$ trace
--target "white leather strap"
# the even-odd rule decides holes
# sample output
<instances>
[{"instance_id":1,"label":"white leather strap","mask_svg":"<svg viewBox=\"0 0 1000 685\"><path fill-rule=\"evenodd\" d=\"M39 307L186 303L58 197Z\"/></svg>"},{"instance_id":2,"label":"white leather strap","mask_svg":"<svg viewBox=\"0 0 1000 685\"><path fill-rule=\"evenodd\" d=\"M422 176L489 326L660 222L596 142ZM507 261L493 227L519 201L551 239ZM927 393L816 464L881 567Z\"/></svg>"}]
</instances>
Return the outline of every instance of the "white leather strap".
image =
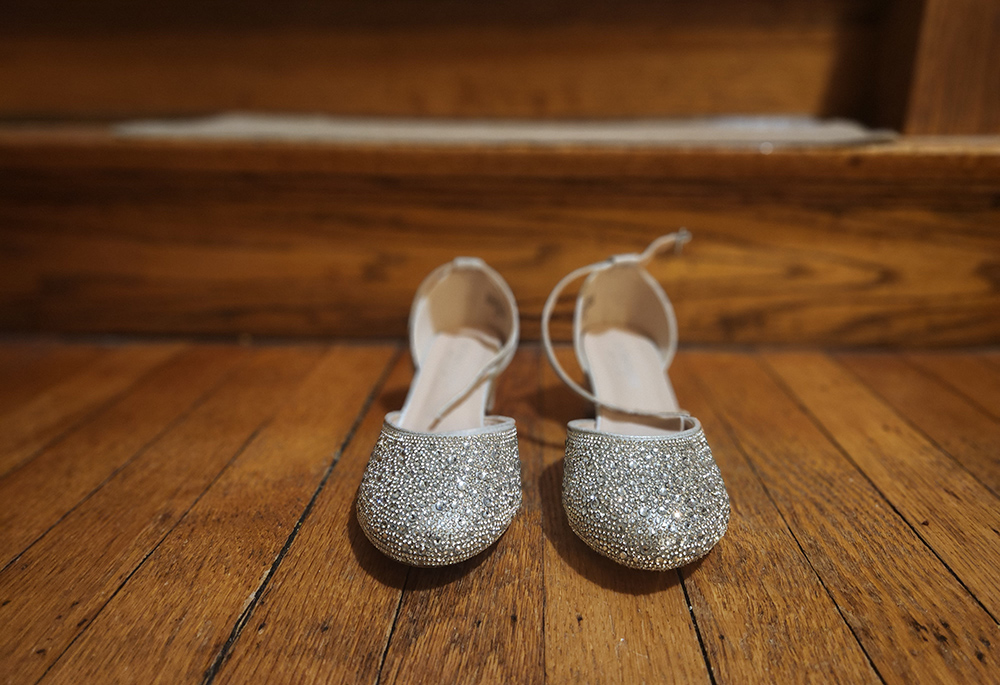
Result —
<instances>
[{"instance_id":1,"label":"white leather strap","mask_svg":"<svg viewBox=\"0 0 1000 685\"><path fill-rule=\"evenodd\" d=\"M658 237L641 253L615 255L604 261L578 268L559 281L548 297L543 308L541 324L542 341L547 357L560 379L579 395L592 402L598 407L631 415L658 418L673 418L691 416L685 411L652 413L646 410L616 405L601 401L598 397L572 379L559 362L555 354L551 338L550 325L551 317L559 297L569 284L592 273L624 263L633 263L642 268L659 254L672 247L675 254L679 254L684 244L691 240L691 233L683 228L676 232Z\"/></svg>"}]
</instances>

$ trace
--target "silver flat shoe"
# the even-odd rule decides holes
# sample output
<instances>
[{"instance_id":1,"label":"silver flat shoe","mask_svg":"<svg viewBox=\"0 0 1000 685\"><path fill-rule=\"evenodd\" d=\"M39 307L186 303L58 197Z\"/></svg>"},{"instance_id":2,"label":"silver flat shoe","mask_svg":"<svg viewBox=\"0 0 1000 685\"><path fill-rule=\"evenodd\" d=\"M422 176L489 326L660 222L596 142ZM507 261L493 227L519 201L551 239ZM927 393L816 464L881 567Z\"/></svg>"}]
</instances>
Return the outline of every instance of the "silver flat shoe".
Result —
<instances>
[{"instance_id":1,"label":"silver flat shoe","mask_svg":"<svg viewBox=\"0 0 1000 685\"><path fill-rule=\"evenodd\" d=\"M684 230L656 239L642 254L618 255L600 263L576 269L557 284L544 306L542 320L543 347L555 371L566 384L596 406L596 418L573 421L568 424L562 498L570 527L590 548L627 567L650 570L666 570L683 566L706 555L725 534L730 516L730 498L699 421L680 409L666 373L676 351L677 335L674 311L665 293L644 267L657 254L668 246L678 250L691 236ZM549 324L557 298L569 283L584 276L574 315L574 345L578 360L593 391L576 383L561 366L552 347Z\"/></svg>"},{"instance_id":2,"label":"silver flat shoe","mask_svg":"<svg viewBox=\"0 0 1000 685\"><path fill-rule=\"evenodd\" d=\"M521 477L515 421L510 417L488 416L496 378L514 357L519 333L518 313L513 295L502 277L480 260L462 257L436 269L419 286L410 316L410 345L416 371L402 410L388 414L363 476L356 500L357 517L362 530L375 547L391 558L415 566L441 566L461 562L487 549L503 535L521 506Z\"/></svg>"}]
</instances>

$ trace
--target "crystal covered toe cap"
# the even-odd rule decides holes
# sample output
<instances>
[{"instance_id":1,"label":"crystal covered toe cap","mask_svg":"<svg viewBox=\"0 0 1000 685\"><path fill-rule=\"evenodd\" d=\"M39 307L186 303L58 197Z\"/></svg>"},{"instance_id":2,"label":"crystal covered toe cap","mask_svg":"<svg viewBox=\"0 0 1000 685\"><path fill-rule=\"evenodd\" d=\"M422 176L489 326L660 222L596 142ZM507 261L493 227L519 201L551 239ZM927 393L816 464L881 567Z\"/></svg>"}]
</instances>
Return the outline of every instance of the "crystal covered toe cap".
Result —
<instances>
[{"instance_id":1,"label":"crystal covered toe cap","mask_svg":"<svg viewBox=\"0 0 1000 685\"><path fill-rule=\"evenodd\" d=\"M486 428L461 433L435 434L406 431L393 425L394 414L389 414L364 474L357 496L357 515L362 530L375 547L391 558L416 566L439 566L461 562L486 549L500 537L512 521L521 503L520 465L514 420L503 417L488 417Z\"/></svg>"},{"instance_id":2,"label":"crystal covered toe cap","mask_svg":"<svg viewBox=\"0 0 1000 685\"><path fill-rule=\"evenodd\" d=\"M680 567L707 554L726 532L730 511L729 497L700 425L681 433L662 436L624 436L593 431L593 421L576 421L569 424L564 471L563 502L571 528L586 543L596 551L626 566L650 570L665 570Z\"/></svg>"}]
</instances>

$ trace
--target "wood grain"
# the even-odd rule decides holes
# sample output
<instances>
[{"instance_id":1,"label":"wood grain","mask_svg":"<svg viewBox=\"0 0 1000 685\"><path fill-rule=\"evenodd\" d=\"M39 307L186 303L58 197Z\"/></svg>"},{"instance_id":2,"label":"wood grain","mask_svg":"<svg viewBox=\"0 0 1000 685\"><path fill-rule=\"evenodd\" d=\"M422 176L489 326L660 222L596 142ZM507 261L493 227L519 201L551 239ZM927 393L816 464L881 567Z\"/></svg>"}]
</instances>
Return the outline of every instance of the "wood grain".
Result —
<instances>
[{"instance_id":1,"label":"wood grain","mask_svg":"<svg viewBox=\"0 0 1000 685\"><path fill-rule=\"evenodd\" d=\"M101 356L72 376L36 396L0 418L0 476L7 474L34 457L46 446L74 427L83 417L121 394L146 373L179 351L182 345L164 344L157 346L127 346L113 350Z\"/></svg>"},{"instance_id":2,"label":"wood grain","mask_svg":"<svg viewBox=\"0 0 1000 685\"><path fill-rule=\"evenodd\" d=\"M985 680L997 667L998 625L885 500L864 475L831 442L754 358L745 355L691 353L686 358L710 401L753 466L793 535L845 618L881 678L888 683L909 683L918 680L945 682ZM841 677L849 682L856 678L847 672Z\"/></svg>"},{"instance_id":3,"label":"wood grain","mask_svg":"<svg viewBox=\"0 0 1000 685\"><path fill-rule=\"evenodd\" d=\"M541 471L541 448L538 431L539 351L538 347L522 350L498 380L496 414L517 417L524 497L521 511L495 546L462 564L442 569L410 569L379 679L379 683L442 682L481 683L542 683L545 679L544 597L541 516L538 482Z\"/></svg>"},{"instance_id":4,"label":"wood grain","mask_svg":"<svg viewBox=\"0 0 1000 685\"><path fill-rule=\"evenodd\" d=\"M555 682L644 682L677 683L711 682L678 572L653 573L625 568L591 550L570 530L561 502L562 472L567 421L587 416L592 410L563 384L547 364L543 370L540 414L544 469L540 484L543 511L545 602L545 651L546 679ZM560 353L567 360L572 353L565 347Z\"/></svg>"},{"instance_id":5,"label":"wood grain","mask_svg":"<svg viewBox=\"0 0 1000 685\"><path fill-rule=\"evenodd\" d=\"M905 356L908 361L953 388L994 418L1000 421L1000 356L994 355L959 356L940 353L913 353Z\"/></svg>"},{"instance_id":6,"label":"wood grain","mask_svg":"<svg viewBox=\"0 0 1000 685\"><path fill-rule=\"evenodd\" d=\"M274 418L247 445L148 558L54 666L48 677L54 682L77 682L82 677L97 681L136 680L150 683L159 679L197 681L206 675L240 618L261 590L271 568L281 561L284 548L365 403L393 352L392 346L336 347L325 355ZM278 383L271 383L276 401L289 393ZM295 385L299 385L303 369L297 367ZM285 357L300 353L293 349L280 352ZM314 351L308 352L309 367L315 360ZM157 596L157 603L150 604L148 597Z\"/></svg>"},{"instance_id":7,"label":"wood grain","mask_svg":"<svg viewBox=\"0 0 1000 685\"><path fill-rule=\"evenodd\" d=\"M660 682L992 682L1000 630L991 614L997 499L942 450L945 436L930 431L933 420L979 441L987 423L960 417L963 408L994 422L981 406L1000 373L996 351L905 354L682 351L670 371L681 403L702 420L731 495L734 510L728 534L706 558L675 573L632 572L591 552L567 527L560 500L565 421L591 411L556 379L536 346L525 344L501 380L500 409L518 419L525 492L524 509L494 549L452 569L409 569L382 556L363 538L351 504L384 414L402 403L413 369L396 344L226 346L194 342L164 361L59 442L1 481L2 537L70 509L0 574L0 682L313 682L441 681ZM34 354L19 342L0 345L0 380L28 364L75 360L67 343L43 342ZM14 490L12 478L35 473ZM909 520L927 510L926 524Z\"/></svg>"},{"instance_id":8,"label":"wood grain","mask_svg":"<svg viewBox=\"0 0 1000 685\"><path fill-rule=\"evenodd\" d=\"M23 343L5 343L0 346L0 416L19 407L44 390L67 377L98 357L103 351L98 347L86 345L74 345L70 346L32 341Z\"/></svg>"},{"instance_id":9,"label":"wood grain","mask_svg":"<svg viewBox=\"0 0 1000 685\"><path fill-rule=\"evenodd\" d=\"M426 273L457 254L481 255L509 280L521 306L524 337L537 339L541 304L561 274L616 253L640 249L657 235L686 224L696 236L683 258L654 265L676 303L682 337L689 342L940 346L996 343L1000 338L1000 277L1000 208L1000 147L913 143L834 150L756 152L733 150L623 150L444 147L433 148L121 142L99 134L0 137L0 327L24 331L281 335L402 336L413 292ZM568 336L569 299L557 310L557 337Z\"/></svg>"},{"instance_id":10,"label":"wood grain","mask_svg":"<svg viewBox=\"0 0 1000 685\"><path fill-rule=\"evenodd\" d=\"M996 495L1000 496L1000 422L936 377L915 371L913 365L898 357L885 355L845 354L835 357L856 374L898 413L942 449L954 458Z\"/></svg>"},{"instance_id":11,"label":"wood grain","mask_svg":"<svg viewBox=\"0 0 1000 685\"><path fill-rule=\"evenodd\" d=\"M200 346L179 354L152 371L116 401L62 440L43 451L29 463L0 479L0 566L4 566L87 496L160 437L239 363L245 363L250 353L229 347Z\"/></svg>"},{"instance_id":12,"label":"wood grain","mask_svg":"<svg viewBox=\"0 0 1000 685\"><path fill-rule=\"evenodd\" d=\"M240 683L251 680L317 683L352 681L369 684L377 680L408 569L384 556L368 542L356 521L353 503L364 470L383 424L385 414L401 407L412 375L412 366L405 355L399 355L377 396L347 445L298 534L230 650L226 652L215 682Z\"/></svg>"},{"instance_id":13,"label":"wood grain","mask_svg":"<svg viewBox=\"0 0 1000 685\"><path fill-rule=\"evenodd\" d=\"M679 402L701 421L731 497L731 517L727 534L706 558L681 570L705 650L717 682L878 682L877 674L806 556L756 473L753 464L745 457L725 424L708 401L707 394L688 364L687 353L680 353L669 370ZM823 639L801 639L821 635Z\"/></svg>"},{"instance_id":14,"label":"wood grain","mask_svg":"<svg viewBox=\"0 0 1000 685\"><path fill-rule=\"evenodd\" d=\"M1000 616L1000 587L997 583L995 571L1000 565L1000 500L967 471L918 432L848 372L824 355L813 353L767 354L764 358L863 473L994 617Z\"/></svg>"},{"instance_id":15,"label":"wood grain","mask_svg":"<svg viewBox=\"0 0 1000 685\"><path fill-rule=\"evenodd\" d=\"M618 3L612 8L598 2L501 3L488 9L470 8L465 2L376 3L375 10L354 2L288 2L279 14L265 3L215 2L210 10L201 3L181 2L169 9L148 9L117 1L90 3L91 12L82 12L71 2L48 3L45 10L12 8L2 33L5 48L0 57L0 79L6 86L0 114L6 117L95 117L143 114L172 115L233 110L452 117L620 117L761 112L859 116L870 98L872 74L866 67L876 52L874 38L881 15L879 3L868 0L829 0L806 3L766 0L749 3L726 0L705 7L693 0L665 4L645 1Z\"/></svg>"},{"instance_id":16,"label":"wood grain","mask_svg":"<svg viewBox=\"0 0 1000 685\"><path fill-rule=\"evenodd\" d=\"M907 133L960 134L1000 134L1000 5L992 0L925 0L919 45L914 64L914 74L904 128Z\"/></svg>"},{"instance_id":17,"label":"wood grain","mask_svg":"<svg viewBox=\"0 0 1000 685\"><path fill-rule=\"evenodd\" d=\"M35 681L53 667L71 644L80 649L80 637L146 558L262 426L318 357L316 348L257 351L252 360L217 389L213 395L149 449L124 468L0 574L0 620L6 629L0 633L0 655L8 681ZM163 597L163 588L155 588L138 598L146 607L157 606ZM149 656L135 649L136 640L124 639L106 646ZM87 678L82 669L77 669L71 679ZM172 623L161 626L172 631Z\"/></svg>"}]
</instances>

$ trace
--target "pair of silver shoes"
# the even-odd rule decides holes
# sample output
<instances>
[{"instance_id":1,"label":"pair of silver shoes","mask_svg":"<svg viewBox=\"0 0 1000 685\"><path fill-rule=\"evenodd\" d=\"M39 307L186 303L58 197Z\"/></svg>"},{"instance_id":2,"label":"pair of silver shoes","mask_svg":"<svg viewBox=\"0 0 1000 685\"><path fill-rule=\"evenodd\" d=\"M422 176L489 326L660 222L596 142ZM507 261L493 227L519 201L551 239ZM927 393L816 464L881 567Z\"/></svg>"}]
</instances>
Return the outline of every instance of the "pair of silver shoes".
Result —
<instances>
[{"instance_id":1,"label":"pair of silver shoes","mask_svg":"<svg viewBox=\"0 0 1000 685\"><path fill-rule=\"evenodd\" d=\"M573 271L556 285L542 311L542 336L547 356L563 382L596 406L596 418L572 421L568 424L562 499L570 527L592 549L626 566L651 570L675 569L707 554L726 532L730 508L728 495L699 421L680 409L666 373L677 345L676 319L668 297L644 267L656 255L671 246L676 252L691 236L685 230L656 239L643 253L620 255ZM439 566L461 562L485 550L502 536L521 505L521 480L516 429L513 418L489 415L496 379L515 354L519 330L517 306L511 290L498 273L476 258L459 258L433 271L418 288L410 318L410 345L416 372L402 410L388 414L357 493L357 517L369 541L389 557L416 566ZM573 325L575 353L591 388L580 386L562 368L552 346L548 325L557 299L568 284L586 276L577 298Z\"/></svg>"}]
</instances>

